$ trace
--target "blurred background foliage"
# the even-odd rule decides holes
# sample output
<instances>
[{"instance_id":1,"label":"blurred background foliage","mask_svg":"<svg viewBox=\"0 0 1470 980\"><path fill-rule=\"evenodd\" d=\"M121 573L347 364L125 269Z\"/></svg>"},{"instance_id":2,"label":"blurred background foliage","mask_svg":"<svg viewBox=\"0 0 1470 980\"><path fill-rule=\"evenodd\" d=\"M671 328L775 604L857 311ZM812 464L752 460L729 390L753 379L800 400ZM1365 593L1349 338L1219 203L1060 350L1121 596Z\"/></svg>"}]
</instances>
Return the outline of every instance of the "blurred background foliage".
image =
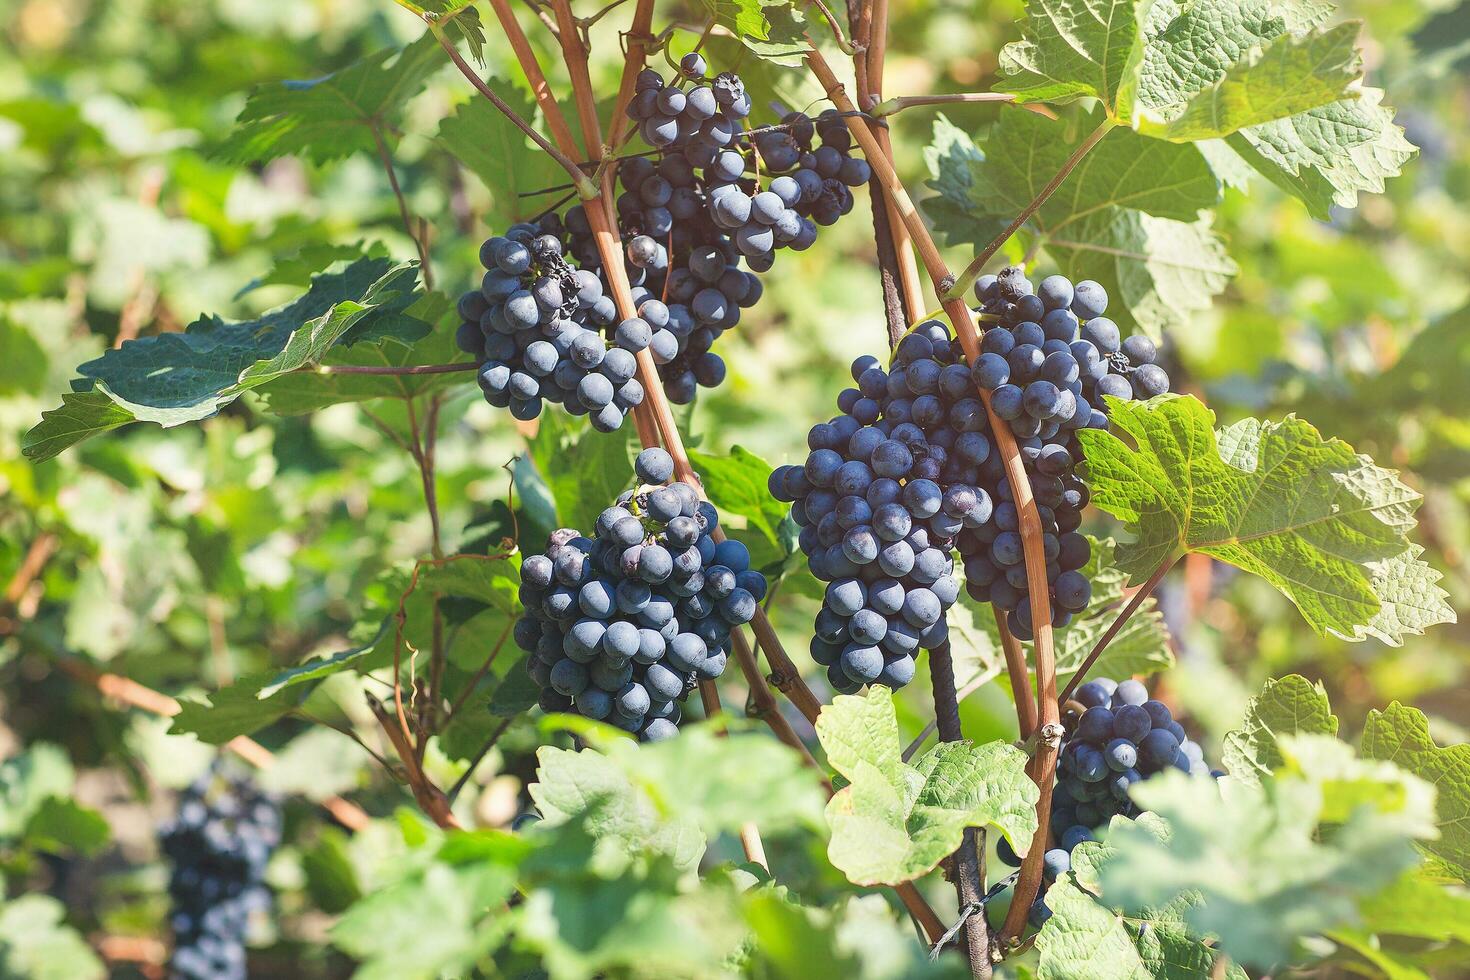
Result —
<instances>
[{"instance_id":1,"label":"blurred background foliage","mask_svg":"<svg viewBox=\"0 0 1470 980\"><path fill-rule=\"evenodd\" d=\"M84 661L177 696L210 691L242 676L338 649L382 615L385 574L429 550L430 530L415 465L386 434L404 427L402 402L338 405L305 417L277 418L248 395L203 424L168 430L140 424L36 466L20 456L20 437L67 387L75 366L130 337L180 329L203 311L244 319L296 296L305 270L365 242L404 260L415 256L379 160L365 153L316 164L289 156L244 166L224 162L227 137L252 85L318 76L419 37L419 25L392 5L321 0L86 1L0 0L0 546L0 757L54 744L42 761L75 784L76 799L108 816L114 840L94 854L57 859L0 847L7 894L49 893L120 970L149 970L167 933L153 822L211 752L153 717L120 711L60 666ZM1215 225L1240 271L1208 310L1167 335L1171 375L1227 420L1297 414L1391 467L1425 495L1418 535L1460 610L1470 591L1470 268L1470 90L1459 60L1470 41L1470 15L1448 0L1347 0L1344 13L1365 18L1370 82L1385 89L1419 154L1384 191L1322 222L1264 181L1227 191ZM1208 743L1235 722L1261 680L1295 670L1325 684L1348 733L1392 698L1423 706L1441 740L1463 739L1470 724L1470 625L1441 627L1396 647L1318 638L1278 593L1193 556L1160 595L1180 664L1160 680L1162 695L1194 719ZM828 416L852 358L886 342L865 194L856 211L807 252L785 254L766 280L766 299L720 341L731 380L701 397L686 422L693 441L710 453L741 445L773 464L800 459L809 423ZM262 975L336 975L347 961L322 940L344 897L323 882L323 849L341 848L310 801L345 792L379 815L407 799L349 739L290 716L258 736L281 756L268 781L291 799L288 843L272 869L280 900L279 935L261 940ZM409 211L426 222L435 280L451 295L477 277L476 246L488 234L550 205L564 192L522 196L479 178L446 151L446 125L472 94L446 61L387 134ZM437 465L447 546L512 533L508 504L529 521L508 464L527 449L525 434L462 383L443 406ZM1021 9L1019 0L895 4L886 94L984 90ZM476 772L468 799L479 826L505 826L524 806L540 732L522 717ZM311 715L371 739L358 679L339 676L312 694ZM916 191L928 175L922 155L937 113L914 108L891 119L900 172ZM800 664L816 585L803 571L784 585L773 613ZM784 878L814 903L843 884L814 846L781 854ZM963 705L966 733L980 740L1014 734L1007 693L990 684ZM594 76L605 93L615 92L624 15L616 11L594 27ZM817 93L801 71L760 68L759 92L804 109ZM899 695L900 720L912 734L932 715L923 677ZM502 88L521 84L508 49L492 27L484 61ZM981 140L999 109L946 106L947 118ZM562 62L541 30L529 32L563 90ZM664 4L658 16L700 28L704 11ZM388 844L355 842L352 858L366 868ZM738 69L736 47L715 38L712 61ZM727 704L743 704L738 678L726 676ZM451 780L464 763L429 758Z\"/></svg>"}]
</instances>

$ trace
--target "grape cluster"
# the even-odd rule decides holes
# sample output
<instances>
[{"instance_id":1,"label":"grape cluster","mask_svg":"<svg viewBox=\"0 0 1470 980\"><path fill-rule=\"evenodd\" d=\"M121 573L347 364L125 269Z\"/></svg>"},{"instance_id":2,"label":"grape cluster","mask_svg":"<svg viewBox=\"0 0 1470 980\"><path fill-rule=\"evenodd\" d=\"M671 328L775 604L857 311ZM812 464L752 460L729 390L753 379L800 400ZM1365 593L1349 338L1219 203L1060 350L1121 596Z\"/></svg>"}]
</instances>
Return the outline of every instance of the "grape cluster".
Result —
<instances>
[{"instance_id":1,"label":"grape cluster","mask_svg":"<svg viewBox=\"0 0 1470 980\"><path fill-rule=\"evenodd\" d=\"M1081 842L1095 839L1094 831L1106 825L1115 814L1134 819L1142 812L1128 795L1131 785L1173 768L1198 776L1211 774L1199 744L1191 740L1163 702L1149 698L1146 687L1137 680L1114 681L1102 677L1080 685L1062 713L1067 733L1058 759L1057 781L1052 793L1050 825L1058 845L1047 850L1044 856L1045 879L1048 884L1070 868L1070 852ZM1031 921L1038 927L1050 914L1040 894L1031 908ZM1016 867L1020 862L1002 838L997 849L1002 860Z\"/></svg>"},{"instance_id":2,"label":"grape cluster","mask_svg":"<svg viewBox=\"0 0 1470 980\"><path fill-rule=\"evenodd\" d=\"M540 705L546 711L570 711L616 725L648 742L676 735L683 701L701 679L712 680L722 675L728 659L731 630L751 621L768 586L763 575L752 569L746 546L730 538L717 544L712 536L719 524L718 512L686 483L672 482L673 460L665 450L645 449L634 463L639 486L624 493L597 518L594 538L572 529L555 530L545 552L524 559L520 595L526 613L513 629L516 642L529 653L528 672L542 689Z\"/></svg>"},{"instance_id":3,"label":"grape cluster","mask_svg":"<svg viewBox=\"0 0 1470 980\"><path fill-rule=\"evenodd\" d=\"M1044 278L1035 292L1020 267L1009 267L999 274L980 277L975 288L982 312L995 321L980 338L980 353L970 372L975 384L989 393L994 415L1006 421L1017 440L1042 519L1053 622L1060 626L1089 604L1091 585L1079 570L1088 562L1090 548L1084 536L1075 533L1089 496L1085 485L1073 472L1081 453L1075 434L1080 428L1108 428L1104 394L1124 399L1153 397L1169 390L1169 377L1157 364L1154 344L1139 334L1121 340L1118 326L1104 315L1109 299L1103 287L1089 279L1075 284L1061 274ZM997 507L995 525L976 534L973 549L962 546L968 592L979 601L990 601L1008 613L1009 630L1022 639L1032 638L1031 610L1026 599L1025 571L1015 509Z\"/></svg>"},{"instance_id":4,"label":"grape cluster","mask_svg":"<svg viewBox=\"0 0 1470 980\"><path fill-rule=\"evenodd\" d=\"M245 939L251 915L269 911L271 895L263 880L266 866L281 837L282 823L279 808L273 800L257 791L246 779L227 776L216 766L180 794L176 818L160 830L161 848L174 864L169 884L172 907L171 925L175 939L170 975L188 980L227 980L246 977Z\"/></svg>"},{"instance_id":5,"label":"grape cluster","mask_svg":"<svg viewBox=\"0 0 1470 980\"><path fill-rule=\"evenodd\" d=\"M851 136L841 116L830 110L814 120L802 113L788 113L777 127L746 129L751 104L739 76L727 71L708 80L703 58L696 53L684 57L679 76L667 83L653 68L642 71L628 111L646 142L658 150L657 159L633 156L618 168L622 191L616 202L621 226L629 232L626 268L631 282L667 304L669 338L653 337L653 353L670 400L687 404L701 387L712 387L724 380L725 364L711 349L714 341L762 296L761 284L754 274L771 268L776 248L806 249L816 241L818 225L830 225L854 206L851 188L869 181L869 164L851 154ZM566 214L572 254L584 268L597 268L601 261L580 204Z\"/></svg>"},{"instance_id":6,"label":"grape cluster","mask_svg":"<svg viewBox=\"0 0 1470 980\"><path fill-rule=\"evenodd\" d=\"M538 225L518 224L504 236L489 237L480 248L480 260L486 271L479 289L464 293L457 303L461 320L456 339L460 349L484 359L477 378L488 403L509 409L516 419L529 420L539 416L544 401L560 403L573 415L587 415L595 429L606 432L618 429L628 411L641 403L645 393L636 376L636 354L652 343L652 328L645 319L635 317L618 323L615 305L595 273L573 268L565 259L561 240L553 231L560 223L548 220ZM611 347L604 331L615 326Z\"/></svg>"},{"instance_id":7,"label":"grape cluster","mask_svg":"<svg viewBox=\"0 0 1470 980\"><path fill-rule=\"evenodd\" d=\"M870 682L901 688L913 678L917 650L937 648L948 637L945 612L959 597L951 551L965 537L992 523L994 501L981 484L993 455L986 417L978 398L962 394L970 388L969 372L950 352L951 341L943 325L930 320L903 341L891 374L871 356L858 357L851 369L859 388L843 390L838 399L840 414L808 431L809 454L803 466L785 465L773 471L768 489L776 499L792 502L791 517L802 529L798 540L814 576L828 583L810 650L815 661L827 667L834 689L849 693Z\"/></svg>"}]
</instances>

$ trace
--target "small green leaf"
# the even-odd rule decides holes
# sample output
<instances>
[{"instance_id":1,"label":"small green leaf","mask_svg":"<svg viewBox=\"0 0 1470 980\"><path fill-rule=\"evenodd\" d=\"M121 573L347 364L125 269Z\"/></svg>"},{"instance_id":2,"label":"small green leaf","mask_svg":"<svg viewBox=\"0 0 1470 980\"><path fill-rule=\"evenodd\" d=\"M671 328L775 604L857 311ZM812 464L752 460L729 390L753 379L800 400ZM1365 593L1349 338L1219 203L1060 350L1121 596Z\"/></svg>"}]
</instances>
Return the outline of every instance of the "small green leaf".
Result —
<instances>
[{"instance_id":1,"label":"small green leaf","mask_svg":"<svg viewBox=\"0 0 1470 980\"><path fill-rule=\"evenodd\" d=\"M539 428L529 447L530 458L555 500L557 517L562 525L586 531L593 529L596 518L633 480L631 463L632 449L630 425L609 434L600 433L562 413L543 413ZM539 551L545 542L535 542L527 545L527 552Z\"/></svg>"},{"instance_id":2,"label":"small green leaf","mask_svg":"<svg viewBox=\"0 0 1470 980\"><path fill-rule=\"evenodd\" d=\"M207 700L184 698L180 700L180 711L173 719L169 734L193 734L206 744L223 745L238 736L251 734L275 722L303 700L310 687L287 687L275 685L276 674L260 673L241 678L231 685L214 691ZM267 696L261 694L268 688L276 692Z\"/></svg>"},{"instance_id":3,"label":"small green leaf","mask_svg":"<svg viewBox=\"0 0 1470 980\"><path fill-rule=\"evenodd\" d=\"M1038 934L1036 944L1039 955L1038 976L1042 980L1067 980L1084 976L1098 980L1150 980L1154 975L1145 966L1122 917L1094 900L1069 880L1061 879L1046 891L1045 901L1052 914Z\"/></svg>"},{"instance_id":4,"label":"small green leaf","mask_svg":"<svg viewBox=\"0 0 1470 980\"><path fill-rule=\"evenodd\" d=\"M1465 880L1470 881L1470 744L1458 744L1446 747L1439 747L1430 736L1427 718L1417 709L1395 701L1382 711L1370 711L1363 731L1362 750L1367 757L1392 762L1435 786L1438 792L1437 820L1440 830L1440 839L1423 843L1422 849L1444 862Z\"/></svg>"},{"instance_id":5,"label":"small green leaf","mask_svg":"<svg viewBox=\"0 0 1470 980\"><path fill-rule=\"evenodd\" d=\"M1200 551L1262 577L1286 595L1319 633L1356 641L1372 636L1396 646L1403 636L1384 627L1453 621L1454 615L1437 586L1410 598L1414 605L1432 610L1382 616L1383 607L1405 593L1396 583L1410 573L1418 582L1434 576L1418 558L1405 557L1420 495L1338 439L1323 439L1313 427L1292 415L1277 424L1247 418L1216 434L1213 414L1192 396L1159 398L1146 403L1109 400L1112 431L1080 430L1095 505L1126 522L1139 539L1119 549L1119 563L1130 575L1143 576L1186 551Z\"/></svg>"},{"instance_id":6,"label":"small green leaf","mask_svg":"<svg viewBox=\"0 0 1470 980\"><path fill-rule=\"evenodd\" d=\"M808 28L803 11L797 5L781 0L700 0L716 24L727 29L753 53L765 61L789 68L803 68L803 55L811 48L803 35Z\"/></svg>"},{"instance_id":7,"label":"small green leaf","mask_svg":"<svg viewBox=\"0 0 1470 980\"><path fill-rule=\"evenodd\" d=\"M282 156L297 155L319 164L361 152L376 152L374 131L387 132L404 103L421 90L429 77L444 65L442 50L431 34L427 34L403 49L384 49L340 71L313 80L270 83L253 90L237 118L237 128L215 151L222 160L237 164L262 163Z\"/></svg>"},{"instance_id":8,"label":"small green leaf","mask_svg":"<svg viewBox=\"0 0 1470 980\"><path fill-rule=\"evenodd\" d=\"M52 796L45 799L30 818L23 833L24 842L27 846L57 854L79 854L86 857L97 856L110 841L110 829L106 820L101 814L70 799Z\"/></svg>"},{"instance_id":9,"label":"small green leaf","mask_svg":"<svg viewBox=\"0 0 1470 980\"><path fill-rule=\"evenodd\" d=\"M85 939L75 930L65 924L65 907L58 901L46 895L28 894L8 902L0 902L0 977L34 980L103 980L108 974L103 964L94 954Z\"/></svg>"},{"instance_id":10,"label":"small green leaf","mask_svg":"<svg viewBox=\"0 0 1470 980\"><path fill-rule=\"evenodd\" d=\"M1224 741L1222 761L1235 778L1256 785L1284 762L1277 743L1278 737L1298 733L1336 735L1339 720L1332 714L1325 689L1301 676L1294 674L1267 681L1261 693L1250 699L1241 727L1227 734Z\"/></svg>"},{"instance_id":11,"label":"small green leaf","mask_svg":"<svg viewBox=\"0 0 1470 980\"><path fill-rule=\"evenodd\" d=\"M327 826L322 828L315 842L301 853L302 871L305 877L305 888L315 906L330 914L341 914L363 896L348 847L348 840L345 834L335 827Z\"/></svg>"},{"instance_id":12,"label":"small green leaf","mask_svg":"<svg viewBox=\"0 0 1470 980\"><path fill-rule=\"evenodd\" d=\"M832 766L849 782L830 799L825 812L832 831L828 858L856 884L897 884L921 876L959 846L964 827L995 825L1015 844L1027 845L1035 831L1037 790L1025 773L1026 756L1014 747L997 741L978 747L968 742L940 743L911 767L903 762L891 691L875 685L865 697L840 696L819 715L816 731Z\"/></svg>"}]
</instances>

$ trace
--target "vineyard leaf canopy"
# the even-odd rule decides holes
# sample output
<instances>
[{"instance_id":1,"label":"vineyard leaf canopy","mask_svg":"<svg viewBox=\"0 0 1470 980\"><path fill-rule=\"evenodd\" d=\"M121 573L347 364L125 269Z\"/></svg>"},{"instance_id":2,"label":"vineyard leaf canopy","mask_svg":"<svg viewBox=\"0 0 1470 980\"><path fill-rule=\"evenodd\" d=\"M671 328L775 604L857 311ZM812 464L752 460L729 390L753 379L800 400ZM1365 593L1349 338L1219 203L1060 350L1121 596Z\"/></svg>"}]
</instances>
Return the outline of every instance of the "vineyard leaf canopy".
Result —
<instances>
[{"instance_id":1,"label":"vineyard leaf canopy","mask_svg":"<svg viewBox=\"0 0 1470 980\"><path fill-rule=\"evenodd\" d=\"M239 115L235 131L215 150L220 159L237 164L262 163L283 156L296 155L320 164L361 152L376 152L379 137L407 100L421 91L430 76L444 65L443 51L430 33L402 49L383 49L341 70L313 80L269 83L253 89Z\"/></svg>"},{"instance_id":2,"label":"vineyard leaf canopy","mask_svg":"<svg viewBox=\"0 0 1470 980\"><path fill-rule=\"evenodd\" d=\"M1135 803L1163 817L1170 829L1166 844L1147 828L1119 821L1110 828L1108 843L1112 850L1098 872L1106 901L1130 911L1157 907L1188 891L1203 899L1183 912L1194 933L1219 937L1220 947L1239 962L1265 967L1288 958L1298 938L1355 920L1357 900L1387 885L1419 860L1411 842L1432 835L1433 787L1399 769L1355 760L1349 747L1323 735L1284 737L1282 754L1291 763L1285 773L1255 786L1228 779L1218 782L1171 771L1132 788Z\"/></svg>"},{"instance_id":3,"label":"vineyard leaf canopy","mask_svg":"<svg viewBox=\"0 0 1470 980\"><path fill-rule=\"evenodd\" d=\"M1339 721L1332 713L1327 695L1320 683L1314 684L1298 674L1267 681L1260 694L1252 697L1248 703L1245 716L1239 728L1228 733L1224 742L1222 761L1234 778L1257 786L1284 761L1278 743L1279 737L1295 734L1336 735Z\"/></svg>"},{"instance_id":4,"label":"vineyard leaf canopy","mask_svg":"<svg viewBox=\"0 0 1470 980\"><path fill-rule=\"evenodd\" d=\"M1382 711L1370 711L1364 728L1362 750L1368 757L1392 762L1434 785L1438 792L1437 821L1441 836L1423 844L1423 849L1441 861L1463 880L1470 881L1470 744L1459 744L1443 747L1437 745L1430 734L1427 717L1417 709L1395 701Z\"/></svg>"},{"instance_id":5,"label":"vineyard leaf canopy","mask_svg":"<svg viewBox=\"0 0 1470 980\"><path fill-rule=\"evenodd\" d=\"M832 833L827 856L855 884L897 884L921 876L959 846L964 827L995 825L1017 846L1027 847L1036 827L1035 805L1039 792L1025 774L1025 754L1002 741L976 746L967 742L940 743L911 766L902 761L898 727L890 690L876 685L864 696L838 696L820 715L815 728L832 767L850 782L831 798L825 811Z\"/></svg>"},{"instance_id":6,"label":"vineyard leaf canopy","mask_svg":"<svg viewBox=\"0 0 1470 980\"><path fill-rule=\"evenodd\" d=\"M1391 644L1401 644L1403 634L1455 619L1442 588L1407 539L1420 497L1395 476L1339 440L1323 438L1311 425L1293 415L1275 423L1246 418L1216 434L1214 414L1194 397L1161 397L1146 403L1108 399L1112 431L1079 430L1095 504L1125 522L1137 539L1119 547L1119 566L1138 578L1187 551L1203 552L1263 578L1287 596L1316 631L1356 641L1371 636ZM1412 590L1400 587L1405 576L1419 584Z\"/></svg>"},{"instance_id":7,"label":"vineyard leaf canopy","mask_svg":"<svg viewBox=\"0 0 1470 980\"><path fill-rule=\"evenodd\" d=\"M1221 182L1197 146L1152 139L1120 127L1106 134L1027 224L1021 235L1034 238L1069 277L1099 281L1111 296L1109 315L1125 327L1136 325L1155 335L1166 328L1185 324L1192 314L1206 308L1236 271L1206 212L1221 201ZM1028 112L1006 112L991 130L983 153L970 138L941 115L925 153L932 188L939 193L924 203L938 230L950 244L984 245L1041 192L1081 143L1095 119L1068 126Z\"/></svg>"},{"instance_id":8,"label":"vineyard leaf canopy","mask_svg":"<svg viewBox=\"0 0 1470 980\"><path fill-rule=\"evenodd\" d=\"M169 427L209 417L245 392L319 360L337 344L388 333L426 332L428 326L405 312L416 298L417 264L364 257L340 270L315 276L309 290L292 302L247 321L227 321L215 316L202 317L181 333L167 333L130 341L77 368L83 377L73 382L74 392L64 396L62 407L44 413L41 420L23 439L22 450L33 462L48 459L87 437L137 419Z\"/></svg>"}]
</instances>

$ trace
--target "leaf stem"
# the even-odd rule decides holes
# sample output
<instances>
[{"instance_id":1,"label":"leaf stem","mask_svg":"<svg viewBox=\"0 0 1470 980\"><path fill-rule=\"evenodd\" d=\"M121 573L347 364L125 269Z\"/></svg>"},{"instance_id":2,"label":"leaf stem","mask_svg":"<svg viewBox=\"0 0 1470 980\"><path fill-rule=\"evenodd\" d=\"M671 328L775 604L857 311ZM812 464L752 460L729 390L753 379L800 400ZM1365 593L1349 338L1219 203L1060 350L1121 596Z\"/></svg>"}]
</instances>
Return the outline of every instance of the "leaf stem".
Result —
<instances>
[{"instance_id":1,"label":"leaf stem","mask_svg":"<svg viewBox=\"0 0 1470 980\"><path fill-rule=\"evenodd\" d=\"M962 298L989 261L998 251L1044 204L1060 186L1091 149L1107 135L1117 124L1110 119L1105 119L1071 153L1058 171L1002 232L995 237L966 267L944 292L944 299Z\"/></svg>"},{"instance_id":2,"label":"leaf stem","mask_svg":"<svg viewBox=\"0 0 1470 980\"><path fill-rule=\"evenodd\" d=\"M515 56L532 90L533 95L559 148L570 157L576 154L575 142L563 112L552 91L536 56L510 7L509 0L491 0L491 4ZM565 186L554 189L562 190Z\"/></svg>"},{"instance_id":3,"label":"leaf stem","mask_svg":"<svg viewBox=\"0 0 1470 980\"><path fill-rule=\"evenodd\" d=\"M414 232L412 219L398 180L390 151L382 137L380 129L376 123L370 127L379 157L382 163L396 201L401 221L407 234L414 243L420 259L425 287L432 290L435 286L426 238Z\"/></svg>"},{"instance_id":4,"label":"leaf stem","mask_svg":"<svg viewBox=\"0 0 1470 980\"><path fill-rule=\"evenodd\" d=\"M839 22L831 10L823 0L810 0L811 5L815 7L826 21L835 37L839 49L846 55L851 56L860 53L847 38Z\"/></svg>"},{"instance_id":5,"label":"leaf stem","mask_svg":"<svg viewBox=\"0 0 1470 980\"><path fill-rule=\"evenodd\" d=\"M455 65L473 86L519 129L523 132L568 173L582 198L591 199L597 197L596 186L574 162L549 142L495 93L463 58L453 44L433 20L426 20L430 30Z\"/></svg>"},{"instance_id":6,"label":"leaf stem","mask_svg":"<svg viewBox=\"0 0 1470 980\"><path fill-rule=\"evenodd\" d=\"M1001 92L973 92L891 97L870 108L869 114L877 118L885 118L909 108L960 103L1002 103L1013 102L1015 98L1014 94Z\"/></svg>"},{"instance_id":7,"label":"leaf stem","mask_svg":"<svg viewBox=\"0 0 1470 980\"><path fill-rule=\"evenodd\" d=\"M1158 566L1145 582L1130 598L1125 606L1097 642L1074 674L1063 692L1059 695L1059 701L1065 704L1107 647L1155 589L1180 556L1176 554L1168 558Z\"/></svg>"}]
</instances>

